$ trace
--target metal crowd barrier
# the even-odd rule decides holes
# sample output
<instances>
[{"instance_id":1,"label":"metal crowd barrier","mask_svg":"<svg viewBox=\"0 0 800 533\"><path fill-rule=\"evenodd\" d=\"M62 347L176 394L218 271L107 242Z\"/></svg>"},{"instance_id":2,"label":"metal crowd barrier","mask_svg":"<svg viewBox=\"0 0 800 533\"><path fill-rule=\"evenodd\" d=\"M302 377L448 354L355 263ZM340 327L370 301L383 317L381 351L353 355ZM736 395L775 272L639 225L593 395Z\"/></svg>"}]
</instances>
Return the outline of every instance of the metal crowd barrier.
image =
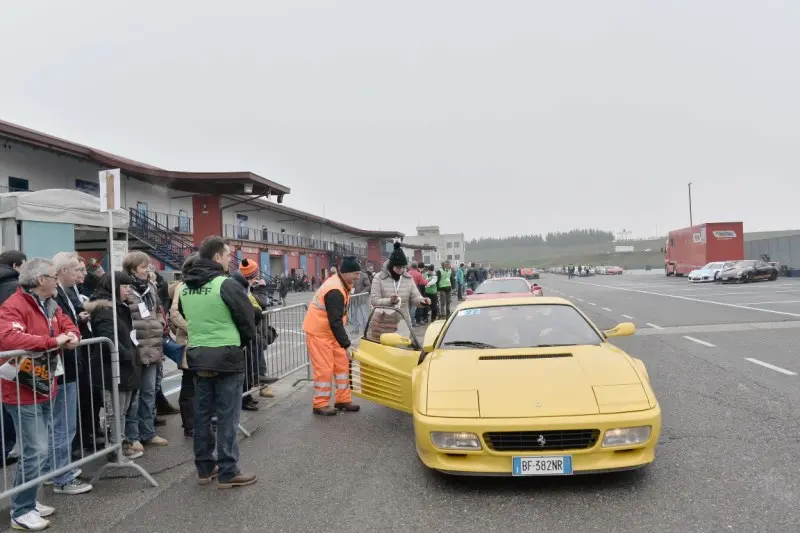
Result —
<instances>
[{"instance_id":1,"label":"metal crowd barrier","mask_svg":"<svg viewBox=\"0 0 800 533\"><path fill-rule=\"evenodd\" d=\"M269 377L280 380L302 369L307 368L306 378L297 379L293 386L303 381L312 381L312 375L305 337L302 327L309 304L298 304L290 306L268 309L262 312L260 321L257 325L258 334L257 339L251 342L246 353L245 384L242 398L249 396L268 386L259 382L259 377ZM250 433L240 425L239 430L249 438Z\"/></svg>"},{"instance_id":2,"label":"metal crowd barrier","mask_svg":"<svg viewBox=\"0 0 800 533\"><path fill-rule=\"evenodd\" d=\"M356 294L351 296L347 312L348 316L348 320L347 329L349 337L353 341L361 337L366 327L370 312L370 292Z\"/></svg>"},{"instance_id":3,"label":"metal crowd barrier","mask_svg":"<svg viewBox=\"0 0 800 533\"><path fill-rule=\"evenodd\" d=\"M313 374L309 358L303 325L309 304L294 305L266 310L262 312L261 321L257 324L258 338L250 343L246 356L245 386L242 394L243 398L257 393L268 385L259 383L259 377L270 377L280 380L306 367L306 377L297 379L292 386L304 381L313 381ZM369 293L361 293L352 296L347 310L348 318L347 330L351 339L359 338L366 326L369 313ZM239 430L249 438L250 433L240 425Z\"/></svg>"},{"instance_id":4,"label":"metal crowd barrier","mask_svg":"<svg viewBox=\"0 0 800 533\"><path fill-rule=\"evenodd\" d=\"M75 350L60 350L42 353L20 350L0 352L0 396L11 387L19 400L21 392L36 404L4 403L0 424L3 476L2 499L43 483L64 485L80 476L79 467L100 459L107 460L92 477L90 483L97 482L110 468L124 468L136 471L155 487L157 483L145 469L123 455L123 428L128 406L120 408L119 371L119 353L109 338L94 338L81 341ZM53 380L58 380L56 395L50 394ZM122 395L130 400L131 394L126 391Z\"/></svg>"}]
</instances>

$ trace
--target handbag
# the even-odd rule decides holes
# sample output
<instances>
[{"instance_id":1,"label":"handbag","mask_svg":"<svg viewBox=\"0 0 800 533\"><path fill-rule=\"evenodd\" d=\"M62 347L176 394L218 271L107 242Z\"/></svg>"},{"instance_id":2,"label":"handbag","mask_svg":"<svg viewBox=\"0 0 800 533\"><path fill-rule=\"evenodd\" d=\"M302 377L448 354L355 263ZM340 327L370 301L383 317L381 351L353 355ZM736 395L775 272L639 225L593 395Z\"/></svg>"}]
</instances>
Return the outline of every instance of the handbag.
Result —
<instances>
[{"instance_id":1,"label":"handbag","mask_svg":"<svg viewBox=\"0 0 800 533\"><path fill-rule=\"evenodd\" d=\"M175 363L180 369L182 366L183 358L183 354L185 347L184 345L180 344L167 335L163 336L162 346L164 355Z\"/></svg>"}]
</instances>

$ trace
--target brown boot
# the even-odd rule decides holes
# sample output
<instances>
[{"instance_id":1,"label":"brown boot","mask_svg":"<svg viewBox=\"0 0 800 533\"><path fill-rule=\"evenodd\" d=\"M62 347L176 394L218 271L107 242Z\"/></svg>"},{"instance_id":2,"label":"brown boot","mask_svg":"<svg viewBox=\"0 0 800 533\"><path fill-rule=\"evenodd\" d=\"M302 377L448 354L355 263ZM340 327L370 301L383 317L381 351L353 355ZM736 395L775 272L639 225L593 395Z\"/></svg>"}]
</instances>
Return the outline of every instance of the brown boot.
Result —
<instances>
[{"instance_id":1,"label":"brown boot","mask_svg":"<svg viewBox=\"0 0 800 533\"><path fill-rule=\"evenodd\" d=\"M321 408L313 408L313 413L317 415L328 416L333 416L337 415L337 410L330 406L326 406Z\"/></svg>"},{"instance_id":2,"label":"brown boot","mask_svg":"<svg viewBox=\"0 0 800 533\"><path fill-rule=\"evenodd\" d=\"M268 387L265 387L260 390L260 396L266 398L274 398L275 396L274 392Z\"/></svg>"},{"instance_id":3,"label":"brown boot","mask_svg":"<svg viewBox=\"0 0 800 533\"><path fill-rule=\"evenodd\" d=\"M257 482L257 478L256 474L252 473L241 473L229 480L225 481L218 480L217 489L227 489L231 488L251 485Z\"/></svg>"},{"instance_id":4,"label":"brown boot","mask_svg":"<svg viewBox=\"0 0 800 533\"><path fill-rule=\"evenodd\" d=\"M360 406L351 402L345 403L335 403L335 409L348 412L357 412L360 410Z\"/></svg>"}]
</instances>

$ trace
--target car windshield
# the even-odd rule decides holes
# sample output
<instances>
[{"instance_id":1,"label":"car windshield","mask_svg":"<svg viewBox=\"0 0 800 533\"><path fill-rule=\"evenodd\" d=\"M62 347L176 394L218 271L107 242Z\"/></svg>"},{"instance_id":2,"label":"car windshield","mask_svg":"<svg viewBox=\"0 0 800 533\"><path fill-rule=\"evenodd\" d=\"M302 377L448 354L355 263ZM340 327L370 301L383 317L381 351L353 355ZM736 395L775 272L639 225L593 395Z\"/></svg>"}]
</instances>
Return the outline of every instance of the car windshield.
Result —
<instances>
[{"instance_id":1,"label":"car windshield","mask_svg":"<svg viewBox=\"0 0 800 533\"><path fill-rule=\"evenodd\" d=\"M441 341L440 347L447 349L470 348L499 348L503 349L582 345L598 345L604 341L582 315L572 306L560 304L526 304L524 305L492 306L463 309L459 311L448 326Z\"/></svg>"},{"instance_id":2,"label":"car windshield","mask_svg":"<svg viewBox=\"0 0 800 533\"><path fill-rule=\"evenodd\" d=\"M755 261L749 260L750 261L747 260L743 261L739 261L732 264L731 267L740 268L744 268L751 267L755 266Z\"/></svg>"},{"instance_id":3,"label":"car windshield","mask_svg":"<svg viewBox=\"0 0 800 533\"><path fill-rule=\"evenodd\" d=\"M518 279L494 279L483 282L475 291L476 294L488 294L511 293L525 293L530 291L529 286L524 280Z\"/></svg>"},{"instance_id":4,"label":"car windshield","mask_svg":"<svg viewBox=\"0 0 800 533\"><path fill-rule=\"evenodd\" d=\"M711 262L713 263L709 263L703 267L703 270L712 270L719 269L723 268L723 263L717 262Z\"/></svg>"}]
</instances>

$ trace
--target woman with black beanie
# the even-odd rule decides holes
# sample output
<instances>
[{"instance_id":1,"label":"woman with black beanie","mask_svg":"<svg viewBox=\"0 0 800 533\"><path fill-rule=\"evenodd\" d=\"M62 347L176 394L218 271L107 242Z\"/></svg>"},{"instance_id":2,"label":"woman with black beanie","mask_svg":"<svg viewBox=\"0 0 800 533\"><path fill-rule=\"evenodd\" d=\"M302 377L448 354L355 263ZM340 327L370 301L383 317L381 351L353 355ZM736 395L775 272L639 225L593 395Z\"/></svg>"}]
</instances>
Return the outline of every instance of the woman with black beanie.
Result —
<instances>
[{"instance_id":1,"label":"woman with black beanie","mask_svg":"<svg viewBox=\"0 0 800 533\"><path fill-rule=\"evenodd\" d=\"M372 283L370 294L372 307L387 306L395 307L403 316L410 326L412 323L409 311L409 302L416 306L425 305L430 305L431 300L420 293L412 277L407 271L408 262L400 242L396 242L391 256L383 265L380 273L375 276Z\"/></svg>"}]
</instances>

